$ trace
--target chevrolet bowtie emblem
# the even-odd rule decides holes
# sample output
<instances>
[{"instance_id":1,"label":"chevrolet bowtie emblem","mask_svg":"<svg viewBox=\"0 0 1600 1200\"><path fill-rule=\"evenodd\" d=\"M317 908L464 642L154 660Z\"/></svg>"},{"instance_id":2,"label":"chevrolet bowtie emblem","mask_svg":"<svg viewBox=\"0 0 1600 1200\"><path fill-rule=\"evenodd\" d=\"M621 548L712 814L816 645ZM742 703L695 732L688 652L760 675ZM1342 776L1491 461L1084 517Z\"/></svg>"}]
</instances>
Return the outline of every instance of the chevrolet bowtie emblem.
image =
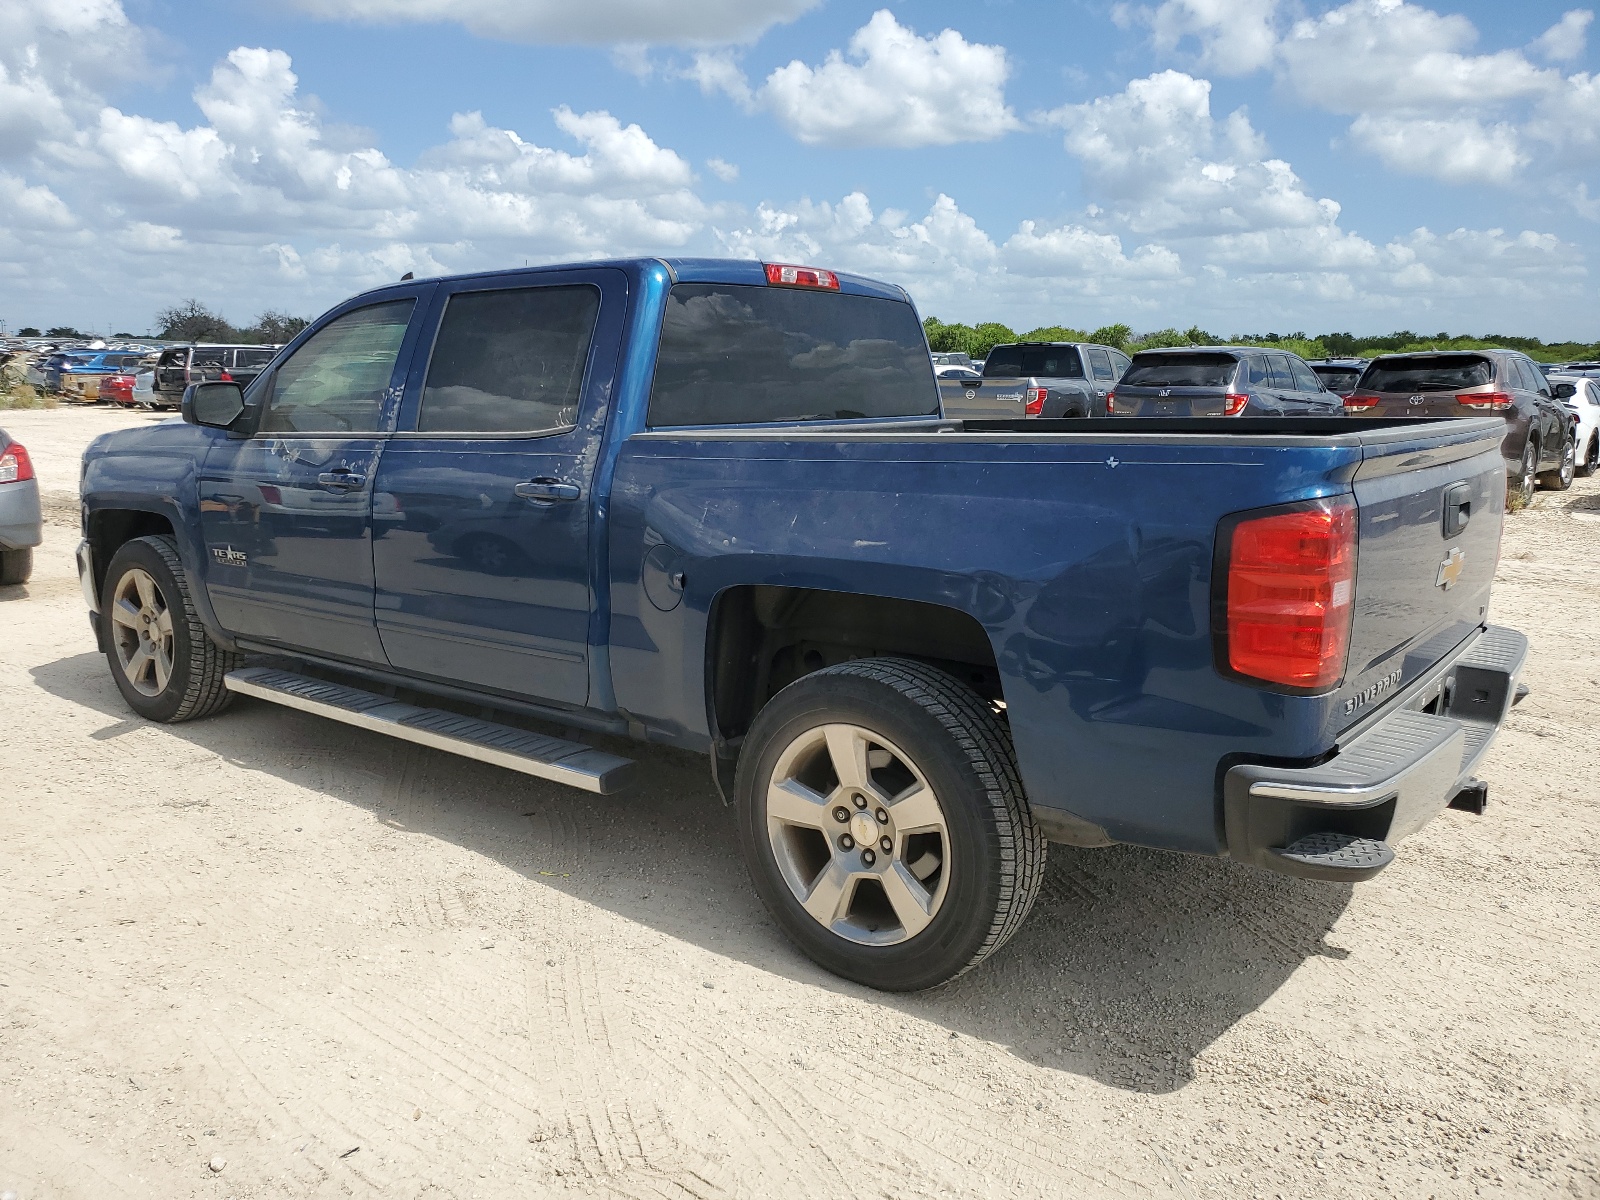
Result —
<instances>
[{"instance_id":1,"label":"chevrolet bowtie emblem","mask_svg":"<svg viewBox=\"0 0 1600 1200\"><path fill-rule=\"evenodd\" d=\"M1464 569L1465 553L1458 547L1453 547L1439 565L1435 585L1447 590L1457 583Z\"/></svg>"}]
</instances>

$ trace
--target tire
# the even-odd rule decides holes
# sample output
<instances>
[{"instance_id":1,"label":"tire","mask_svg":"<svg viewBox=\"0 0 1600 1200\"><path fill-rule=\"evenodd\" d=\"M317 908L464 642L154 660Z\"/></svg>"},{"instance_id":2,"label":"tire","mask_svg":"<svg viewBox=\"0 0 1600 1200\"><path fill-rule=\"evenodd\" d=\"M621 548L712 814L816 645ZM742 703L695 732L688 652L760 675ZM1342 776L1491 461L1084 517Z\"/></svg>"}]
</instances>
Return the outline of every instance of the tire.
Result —
<instances>
[{"instance_id":1,"label":"tire","mask_svg":"<svg viewBox=\"0 0 1600 1200\"><path fill-rule=\"evenodd\" d=\"M1537 483L1538 443L1531 435L1525 445L1518 472L1513 475L1508 475L1506 508L1509 513L1526 509L1532 502Z\"/></svg>"},{"instance_id":2,"label":"tire","mask_svg":"<svg viewBox=\"0 0 1600 1200\"><path fill-rule=\"evenodd\" d=\"M1043 876L1047 848L1023 795L1008 730L985 701L946 673L910 660L874 657L825 668L786 687L761 710L743 744L735 791L742 848L755 888L773 917L802 951L830 972L880 990L913 991L940 985L970 969L1009 940L1031 909ZM835 764L853 761L866 789L853 789ZM847 832L875 838L872 852Z\"/></svg>"},{"instance_id":3,"label":"tire","mask_svg":"<svg viewBox=\"0 0 1600 1200\"><path fill-rule=\"evenodd\" d=\"M1584 464L1577 469L1577 475L1584 477L1590 477L1594 475L1597 469L1597 459L1600 459L1600 433L1592 435L1586 450Z\"/></svg>"},{"instance_id":4,"label":"tire","mask_svg":"<svg viewBox=\"0 0 1600 1200\"><path fill-rule=\"evenodd\" d=\"M0 586L13 586L26 583L31 576L33 563L33 548L20 549L0 551Z\"/></svg>"},{"instance_id":5,"label":"tire","mask_svg":"<svg viewBox=\"0 0 1600 1200\"><path fill-rule=\"evenodd\" d=\"M141 717L165 723L177 723L221 712L234 697L224 684L224 674L242 664L242 657L225 651L212 642L196 613L185 571L173 539L163 534L137 538L121 546L110 563L102 596L101 631L111 674L126 703Z\"/></svg>"},{"instance_id":6,"label":"tire","mask_svg":"<svg viewBox=\"0 0 1600 1200\"><path fill-rule=\"evenodd\" d=\"M1542 473L1539 477L1539 484L1544 490L1555 491L1564 491L1571 487L1575 474L1575 464L1576 452L1573 435L1569 432L1563 441L1559 466L1555 469Z\"/></svg>"}]
</instances>

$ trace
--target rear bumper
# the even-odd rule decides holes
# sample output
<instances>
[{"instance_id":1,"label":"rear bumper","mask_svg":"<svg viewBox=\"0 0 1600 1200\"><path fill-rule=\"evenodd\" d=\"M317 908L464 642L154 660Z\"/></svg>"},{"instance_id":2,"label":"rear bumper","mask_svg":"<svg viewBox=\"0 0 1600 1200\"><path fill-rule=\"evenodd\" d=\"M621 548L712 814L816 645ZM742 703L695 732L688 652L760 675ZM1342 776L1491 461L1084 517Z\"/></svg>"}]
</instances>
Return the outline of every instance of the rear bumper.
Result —
<instances>
[{"instance_id":1,"label":"rear bumper","mask_svg":"<svg viewBox=\"0 0 1600 1200\"><path fill-rule=\"evenodd\" d=\"M33 547L42 543L42 514L37 483L34 479L0 485L0 549L14 550Z\"/></svg>"},{"instance_id":2,"label":"rear bumper","mask_svg":"<svg viewBox=\"0 0 1600 1200\"><path fill-rule=\"evenodd\" d=\"M1304 877L1354 879L1369 877L1378 871L1325 873L1281 853L1308 835L1329 832L1391 844L1418 830L1442 810L1467 783L1519 695L1517 681L1527 653L1527 639L1515 630L1490 626L1410 688L1398 707L1341 745L1329 760L1307 768L1243 763L1229 769L1224 780L1224 822L1229 856L1265 868Z\"/></svg>"}]
</instances>

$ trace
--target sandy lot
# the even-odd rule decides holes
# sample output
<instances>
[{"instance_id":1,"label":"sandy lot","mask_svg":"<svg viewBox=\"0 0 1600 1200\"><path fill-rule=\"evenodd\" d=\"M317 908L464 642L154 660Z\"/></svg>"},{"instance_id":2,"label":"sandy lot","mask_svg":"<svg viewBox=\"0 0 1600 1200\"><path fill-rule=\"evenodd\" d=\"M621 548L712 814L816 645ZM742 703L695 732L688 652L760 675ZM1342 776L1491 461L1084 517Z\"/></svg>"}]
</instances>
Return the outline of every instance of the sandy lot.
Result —
<instances>
[{"instance_id":1,"label":"sandy lot","mask_svg":"<svg viewBox=\"0 0 1600 1200\"><path fill-rule=\"evenodd\" d=\"M1138 850L1052 848L1045 893L1023 933L986 965L936 993L889 998L827 976L793 951L761 911L738 858L733 824L696 758L647 749L635 791L601 799L259 703L171 729L132 718L94 652L74 574L76 456L93 433L149 418L96 410L0 414L33 453L54 514L33 584L0 591L0 764L0 1191L19 1198L540 1197L1319 1196L1600 1197L1600 478L1542 498L1508 528L1495 616L1533 637L1532 689L1486 763L1492 806L1481 819L1449 812L1404 845L1394 868L1358 888L1283 879L1220 862Z\"/></svg>"}]
</instances>

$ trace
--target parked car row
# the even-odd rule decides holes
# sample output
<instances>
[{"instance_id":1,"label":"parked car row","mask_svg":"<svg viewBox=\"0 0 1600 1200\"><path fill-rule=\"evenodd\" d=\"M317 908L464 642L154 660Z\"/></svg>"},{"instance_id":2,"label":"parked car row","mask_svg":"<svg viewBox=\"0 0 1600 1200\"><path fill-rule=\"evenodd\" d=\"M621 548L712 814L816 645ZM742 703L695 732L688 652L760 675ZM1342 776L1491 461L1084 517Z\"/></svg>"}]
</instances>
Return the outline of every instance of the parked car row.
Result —
<instances>
[{"instance_id":1,"label":"parked car row","mask_svg":"<svg viewBox=\"0 0 1600 1200\"><path fill-rule=\"evenodd\" d=\"M10 350L8 357L21 357L25 363L27 381L47 393L82 403L108 402L128 407L176 410L189 383L205 381L233 381L246 385L257 376L282 346L274 345L201 344L165 347L97 347L25 346Z\"/></svg>"}]
</instances>

